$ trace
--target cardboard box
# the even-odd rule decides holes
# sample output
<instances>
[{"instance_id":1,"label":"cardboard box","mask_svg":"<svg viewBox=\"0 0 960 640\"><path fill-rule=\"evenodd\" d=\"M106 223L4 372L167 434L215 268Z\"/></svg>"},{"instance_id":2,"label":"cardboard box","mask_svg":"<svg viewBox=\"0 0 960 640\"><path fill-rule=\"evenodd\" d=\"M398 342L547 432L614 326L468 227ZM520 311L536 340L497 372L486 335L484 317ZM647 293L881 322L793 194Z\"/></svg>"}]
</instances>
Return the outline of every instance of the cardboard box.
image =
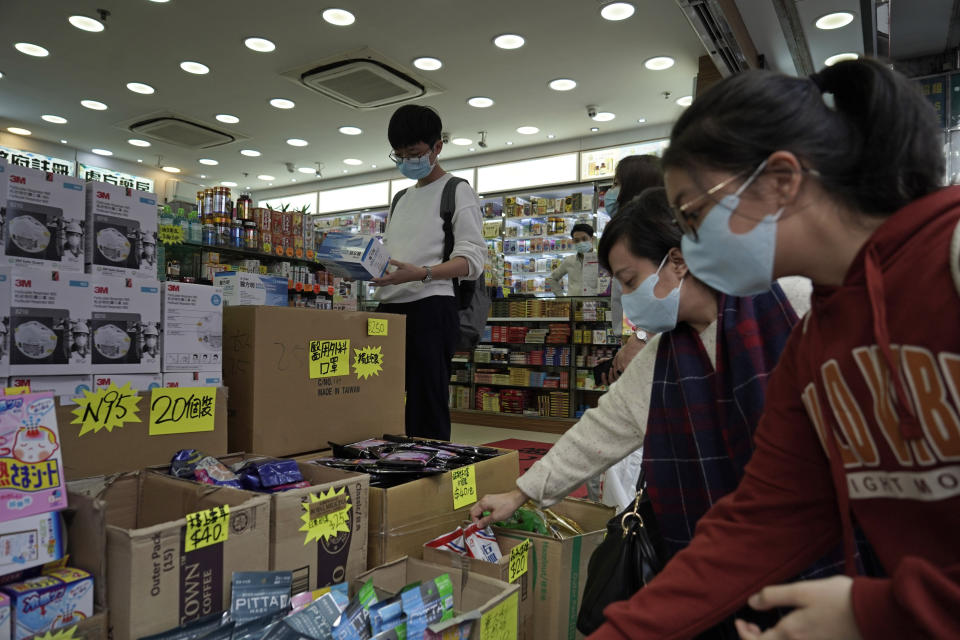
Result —
<instances>
[{"instance_id":1,"label":"cardboard box","mask_svg":"<svg viewBox=\"0 0 960 640\"><path fill-rule=\"evenodd\" d=\"M223 379L221 370L215 371L191 372L184 372L162 373L162 386L167 388L188 387L223 386Z\"/></svg>"},{"instance_id":2,"label":"cardboard box","mask_svg":"<svg viewBox=\"0 0 960 640\"><path fill-rule=\"evenodd\" d=\"M368 566L374 567L403 556L421 557L423 543L452 530L469 517L470 505L454 510L452 474L447 473L420 479L387 489L370 487L370 520ZM478 498L484 495L512 491L519 473L519 455L517 451L505 451L501 456L474 464L474 471Z\"/></svg>"},{"instance_id":3,"label":"cardboard box","mask_svg":"<svg viewBox=\"0 0 960 640\"><path fill-rule=\"evenodd\" d=\"M120 277L138 277L152 279L157 278L157 239L158 223L156 194L101 182L90 182L86 183L86 225L87 231L86 263L88 272L97 275Z\"/></svg>"},{"instance_id":4,"label":"cardboard box","mask_svg":"<svg viewBox=\"0 0 960 640\"><path fill-rule=\"evenodd\" d=\"M15 388L22 387L28 387L32 393L47 392L53 393L62 404L73 404L73 399L77 397L83 397L83 392L93 390L93 378L89 375L64 375L62 376L12 376L8 379L7 386Z\"/></svg>"},{"instance_id":5,"label":"cardboard box","mask_svg":"<svg viewBox=\"0 0 960 640\"><path fill-rule=\"evenodd\" d=\"M0 376L8 376L9 374L11 340L10 339L11 279L11 268L0 266ZM0 186L5 184L0 173ZM0 195L0 207L2 207L2 195ZM0 212L0 221L2 221L3 212Z\"/></svg>"},{"instance_id":6,"label":"cardboard box","mask_svg":"<svg viewBox=\"0 0 960 640\"><path fill-rule=\"evenodd\" d=\"M68 491L69 507L61 513L66 524L67 534L67 550L71 566L87 571L93 578L93 587L94 615L78 623L75 637L90 640L107 640L108 634L106 551L106 507L101 499Z\"/></svg>"},{"instance_id":7,"label":"cardboard box","mask_svg":"<svg viewBox=\"0 0 960 640\"><path fill-rule=\"evenodd\" d=\"M127 384L135 391L145 392L163 386L162 374L158 373L144 373L142 374L98 374L93 376L94 390L106 388L112 383L118 387L122 387ZM217 383L209 386L219 386Z\"/></svg>"},{"instance_id":8,"label":"cardboard box","mask_svg":"<svg viewBox=\"0 0 960 640\"><path fill-rule=\"evenodd\" d=\"M12 289L10 315L10 375L74 375L91 373L90 319L92 310L92 288L90 275L72 272L13 268L11 272Z\"/></svg>"},{"instance_id":9,"label":"cardboard box","mask_svg":"<svg viewBox=\"0 0 960 640\"><path fill-rule=\"evenodd\" d=\"M227 455L227 388L219 387L216 394L215 407L215 427L213 431L149 436L149 409L151 402L151 392L141 392L136 422L126 422L123 427L108 431L104 429L79 436L81 424L73 424L75 407L57 402L58 421L61 426L61 442L63 449L63 461L66 479L70 481L88 477L136 470L154 465L167 464L179 449L194 448L213 456Z\"/></svg>"},{"instance_id":10,"label":"cardboard box","mask_svg":"<svg viewBox=\"0 0 960 640\"><path fill-rule=\"evenodd\" d=\"M107 591L113 640L132 640L163 631L230 607L230 582L233 571L262 571L268 569L268 556L263 552L270 539L269 497L224 487L215 487L182 481L156 472L144 471L109 478L91 478L73 485L71 489L102 500L106 508L107 538ZM229 505L226 541L187 551L187 515L216 507Z\"/></svg>"},{"instance_id":11,"label":"cardboard box","mask_svg":"<svg viewBox=\"0 0 960 640\"><path fill-rule=\"evenodd\" d=\"M221 369L223 327L223 301L221 288L203 285L173 282L167 282L163 289L162 306L163 333L162 348L163 357L162 371L216 371Z\"/></svg>"},{"instance_id":12,"label":"cardboard box","mask_svg":"<svg viewBox=\"0 0 960 640\"><path fill-rule=\"evenodd\" d=\"M518 544L528 537L532 542L532 558L529 566L533 572L534 626L539 637L573 640L584 637L575 629L587 576L587 568L591 555L604 539L607 523L616 513L614 508L584 500L568 498L550 508L555 512L568 517L577 522L587 534L559 541L548 536L494 527L497 537L511 544Z\"/></svg>"},{"instance_id":13,"label":"cardboard box","mask_svg":"<svg viewBox=\"0 0 960 640\"><path fill-rule=\"evenodd\" d=\"M385 429L402 428L404 420L405 316L391 314L326 311L298 308L242 306L226 308L224 318L225 351L224 380L230 390L230 450L235 451L254 451L267 455L293 455L328 447L328 441L352 442L375 436ZM342 375L310 378L310 341L334 341L341 346L349 340L349 347L343 350ZM381 350L375 354L379 364L367 366L368 376L356 368L362 353L367 348ZM383 320L388 335L369 335L369 319Z\"/></svg>"},{"instance_id":14,"label":"cardboard box","mask_svg":"<svg viewBox=\"0 0 960 640\"><path fill-rule=\"evenodd\" d=\"M316 252L316 259L324 266L326 270L336 276L358 280L370 280L377 277L382 277L386 271L390 258L387 248L377 236L329 233Z\"/></svg>"},{"instance_id":15,"label":"cardboard box","mask_svg":"<svg viewBox=\"0 0 960 640\"><path fill-rule=\"evenodd\" d=\"M384 598L398 594L404 587L412 583L431 580L444 574L449 574L453 589L453 603L455 612L465 619L475 619L468 640L480 640L485 637L517 638L518 586L471 572L465 573L453 567L441 566L410 558L403 558L370 570L351 583L351 598L365 582L372 581L379 598ZM481 634L484 625L495 627L498 633ZM540 635L542 639L554 636ZM461 638L459 634L450 637Z\"/></svg>"},{"instance_id":16,"label":"cardboard box","mask_svg":"<svg viewBox=\"0 0 960 640\"><path fill-rule=\"evenodd\" d=\"M7 165L6 170L8 191L3 229L4 263L14 266L80 272L84 271L84 190L82 181L75 178L14 165Z\"/></svg>"},{"instance_id":17,"label":"cardboard box","mask_svg":"<svg viewBox=\"0 0 960 640\"><path fill-rule=\"evenodd\" d=\"M108 373L160 373L160 341L161 283L155 280L127 277L115 277L99 275L93 277L93 307L91 316L92 370L93 374Z\"/></svg>"},{"instance_id":18,"label":"cardboard box","mask_svg":"<svg viewBox=\"0 0 960 640\"><path fill-rule=\"evenodd\" d=\"M510 550L522 542L497 536L497 541L504 556L499 563L493 563L473 558L466 558L450 551L423 546L423 560L436 565L455 568L469 574L477 574L505 582L509 582ZM531 552L527 550L527 571L514 582L519 587L518 596L518 640L533 640L538 636L534 635L532 566Z\"/></svg>"},{"instance_id":19,"label":"cardboard box","mask_svg":"<svg viewBox=\"0 0 960 640\"><path fill-rule=\"evenodd\" d=\"M0 523L0 576L40 566L59 559L64 555L66 544L65 533L59 512L48 512L7 521Z\"/></svg>"},{"instance_id":20,"label":"cardboard box","mask_svg":"<svg viewBox=\"0 0 960 640\"><path fill-rule=\"evenodd\" d=\"M242 272L219 272L214 279L214 285L223 288L224 303L231 306L244 305L255 305L288 306L288 279L281 277Z\"/></svg>"}]
</instances>

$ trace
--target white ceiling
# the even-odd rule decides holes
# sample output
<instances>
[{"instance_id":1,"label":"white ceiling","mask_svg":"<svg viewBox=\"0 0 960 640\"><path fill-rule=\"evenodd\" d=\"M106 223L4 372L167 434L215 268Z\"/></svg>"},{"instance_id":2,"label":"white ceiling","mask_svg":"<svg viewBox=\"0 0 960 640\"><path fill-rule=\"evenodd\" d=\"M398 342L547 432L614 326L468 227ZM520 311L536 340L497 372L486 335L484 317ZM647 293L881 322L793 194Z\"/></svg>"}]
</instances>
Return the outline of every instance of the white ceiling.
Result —
<instances>
[{"instance_id":1,"label":"white ceiling","mask_svg":"<svg viewBox=\"0 0 960 640\"><path fill-rule=\"evenodd\" d=\"M179 166L187 179L199 182L230 180L261 189L269 185L255 179L259 173L276 176L278 186L310 177L286 172L286 161L300 166L323 162L325 179L383 169L387 159L386 125L393 107L362 112L340 105L280 75L291 69L367 45L406 70L442 87L444 92L420 101L438 108L451 135L476 139L478 130L488 130L488 152L544 144L553 133L557 141L589 137L591 125L600 127L601 135L621 131L624 140L644 139L638 117L660 130L681 112L673 99L690 93L703 47L673 0L633 0L638 12L620 23L603 20L597 0L489 0L482 2L423 0L329 0L329 4L303 0L172 0L166 3L137 0L0 0L0 127L19 126L32 130L34 138L51 141L69 139L69 146L86 152L95 147L110 149L118 160ZM126 143L133 136L120 125L166 109L247 139L200 153L157 142L142 150ZM96 17L99 7L110 11L105 32L89 34L72 27L66 19L75 14ZM321 11L334 5L352 11L358 20L349 27L336 27L322 21ZM526 37L526 46L510 52L493 47L492 38L502 33L518 33ZM18 53L12 45L23 40L49 48L49 58L34 58ZM243 46L248 36L266 37L278 45L273 53L256 53ZM644 69L644 59L662 54L677 59L674 68L657 72ZM442 69L429 73L412 68L413 58L433 56L443 60ZM610 123L593 123L585 114L588 103L617 115ZM547 88L548 80L567 76L579 82L576 90L560 93ZM212 70L205 76L188 75L178 67L185 60L202 62ZM154 95L138 95L124 88L127 82L144 82L157 89ZM495 99L493 108L476 109L466 105L466 98L479 95ZM267 103L276 96L297 102L293 110L277 110ZM92 111L79 106L85 97L107 103L108 111ZM482 154L447 144L445 158ZM362 127L362 136L344 136L336 130L342 124ZM219 112L239 116L237 125L221 124L213 118ZM44 113L68 118L66 125L48 124L39 118ZM524 124L540 127L540 134L524 136L515 131ZM287 138L305 138L310 146L296 149L284 143ZM261 150L259 159L239 155L241 147ZM219 160L217 168L197 164L202 156ZM362 167L347 167L344 158L362 159Z\"/></svg>"}]
</instances>

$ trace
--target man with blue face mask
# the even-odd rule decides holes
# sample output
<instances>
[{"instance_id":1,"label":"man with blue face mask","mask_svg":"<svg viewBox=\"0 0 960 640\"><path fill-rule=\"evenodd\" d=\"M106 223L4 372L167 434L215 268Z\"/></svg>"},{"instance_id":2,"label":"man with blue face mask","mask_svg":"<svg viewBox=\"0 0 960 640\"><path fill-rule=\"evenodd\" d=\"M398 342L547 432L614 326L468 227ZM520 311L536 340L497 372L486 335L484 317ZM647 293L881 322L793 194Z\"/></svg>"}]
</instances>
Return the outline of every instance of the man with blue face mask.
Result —
<instances>
[{"instance_id":1,"label":"man with blue face mask","mask_svg":"<svg viewBox=\"0 0 960 640\"><path fill-rule=\"evenodd\" d=\"M433 109L419 105L405 105L394 111L388 127L388 137L392 150L389 156L403 176L417 182L395 199L383 239L392 258L390 271L375 281L380 312L406 315L406 394L405 418L407 435L450 440L448 393L451 362L460 333L460 323L453 279L475 280L483 273L487 249L482 234L482 217L478 197L465 180L454 185L455 205L451 221L452 249L445 253L445 235L441 204L446 185L454 178L440 167L437 159L443 147L441 119Z\"/></svg>"},{"instance_id":2,"label":"man with blue face mask","mask_svg":"<svg viewBox=\"0 0 960 640\"><path fill-rule=\"evenodd\" d=\"M567 257L561 263L550 275L547 279L548 289L558 295L563 295L563 289L561 281L565 274L568 278L566 295L575 296L586 295L583 282L583 275L584 255L594 251L593 238L594 230L591 225L584 223L578 223L573 228L571 235L575 243L576 254Z\"/></svg>"}]
</instances>

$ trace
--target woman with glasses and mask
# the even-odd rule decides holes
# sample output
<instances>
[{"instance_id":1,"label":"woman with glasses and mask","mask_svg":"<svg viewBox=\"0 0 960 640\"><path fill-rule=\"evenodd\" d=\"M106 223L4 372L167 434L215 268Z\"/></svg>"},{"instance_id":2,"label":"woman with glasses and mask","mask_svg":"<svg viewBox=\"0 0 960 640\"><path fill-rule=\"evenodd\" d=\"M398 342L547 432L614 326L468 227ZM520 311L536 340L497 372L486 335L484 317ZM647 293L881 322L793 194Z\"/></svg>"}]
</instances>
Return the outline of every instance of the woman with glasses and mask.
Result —
<instances>
[{"instance_id":1,"label":"woman with glasses and mask","mask_svg":"<svg viewBox=\"0 0 960 640\"><path fill-rule=\"evenodd\" d=\"M751 295L784 275L805 275L815 282L811 310L794 331L768 386L766 407L755 436L756 447L738 489L701 518L693 541L646 587L629 600L606 608L607 623L590 638L686 638L724 618L747 602L756 609L793 608L773 630L738 621L741 638L960 638L960 395L960 190L945 187L942 136L934 111L913 82L873 60L841 62L806 79L765 72L746 72L724 80L696 100L675 125L664 161L667 190L683 233L682 253L694 277L729 295ZM846 576L782 585L777 584L842 540L846 551ZM888 578L858 576L853 563L854 523L864 532Z\"/></svg>"}]
</instances>

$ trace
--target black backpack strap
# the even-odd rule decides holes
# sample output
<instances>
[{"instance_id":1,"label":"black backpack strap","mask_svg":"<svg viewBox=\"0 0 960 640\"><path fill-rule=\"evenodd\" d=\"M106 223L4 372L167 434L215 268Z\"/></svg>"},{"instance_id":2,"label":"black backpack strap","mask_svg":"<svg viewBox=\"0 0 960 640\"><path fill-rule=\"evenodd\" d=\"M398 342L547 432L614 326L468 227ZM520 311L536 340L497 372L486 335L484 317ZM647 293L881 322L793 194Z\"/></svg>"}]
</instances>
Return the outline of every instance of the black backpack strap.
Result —
<instances>
[{"instance_id":1,"label":"black backpack strap","mask_svg":"<svg viewBox=\"0 0 960 640\"><path fill-rule=\"evenodd\" d=\"M465 179L452 176L445 185L441 198L440 209L441 217L443 222L444 240L444 245L442 262L449 261L452 253L455 241L452 223L452 219L456 210L456 191L459 184L466 181Z\"/></svg>"}]
</instances>

